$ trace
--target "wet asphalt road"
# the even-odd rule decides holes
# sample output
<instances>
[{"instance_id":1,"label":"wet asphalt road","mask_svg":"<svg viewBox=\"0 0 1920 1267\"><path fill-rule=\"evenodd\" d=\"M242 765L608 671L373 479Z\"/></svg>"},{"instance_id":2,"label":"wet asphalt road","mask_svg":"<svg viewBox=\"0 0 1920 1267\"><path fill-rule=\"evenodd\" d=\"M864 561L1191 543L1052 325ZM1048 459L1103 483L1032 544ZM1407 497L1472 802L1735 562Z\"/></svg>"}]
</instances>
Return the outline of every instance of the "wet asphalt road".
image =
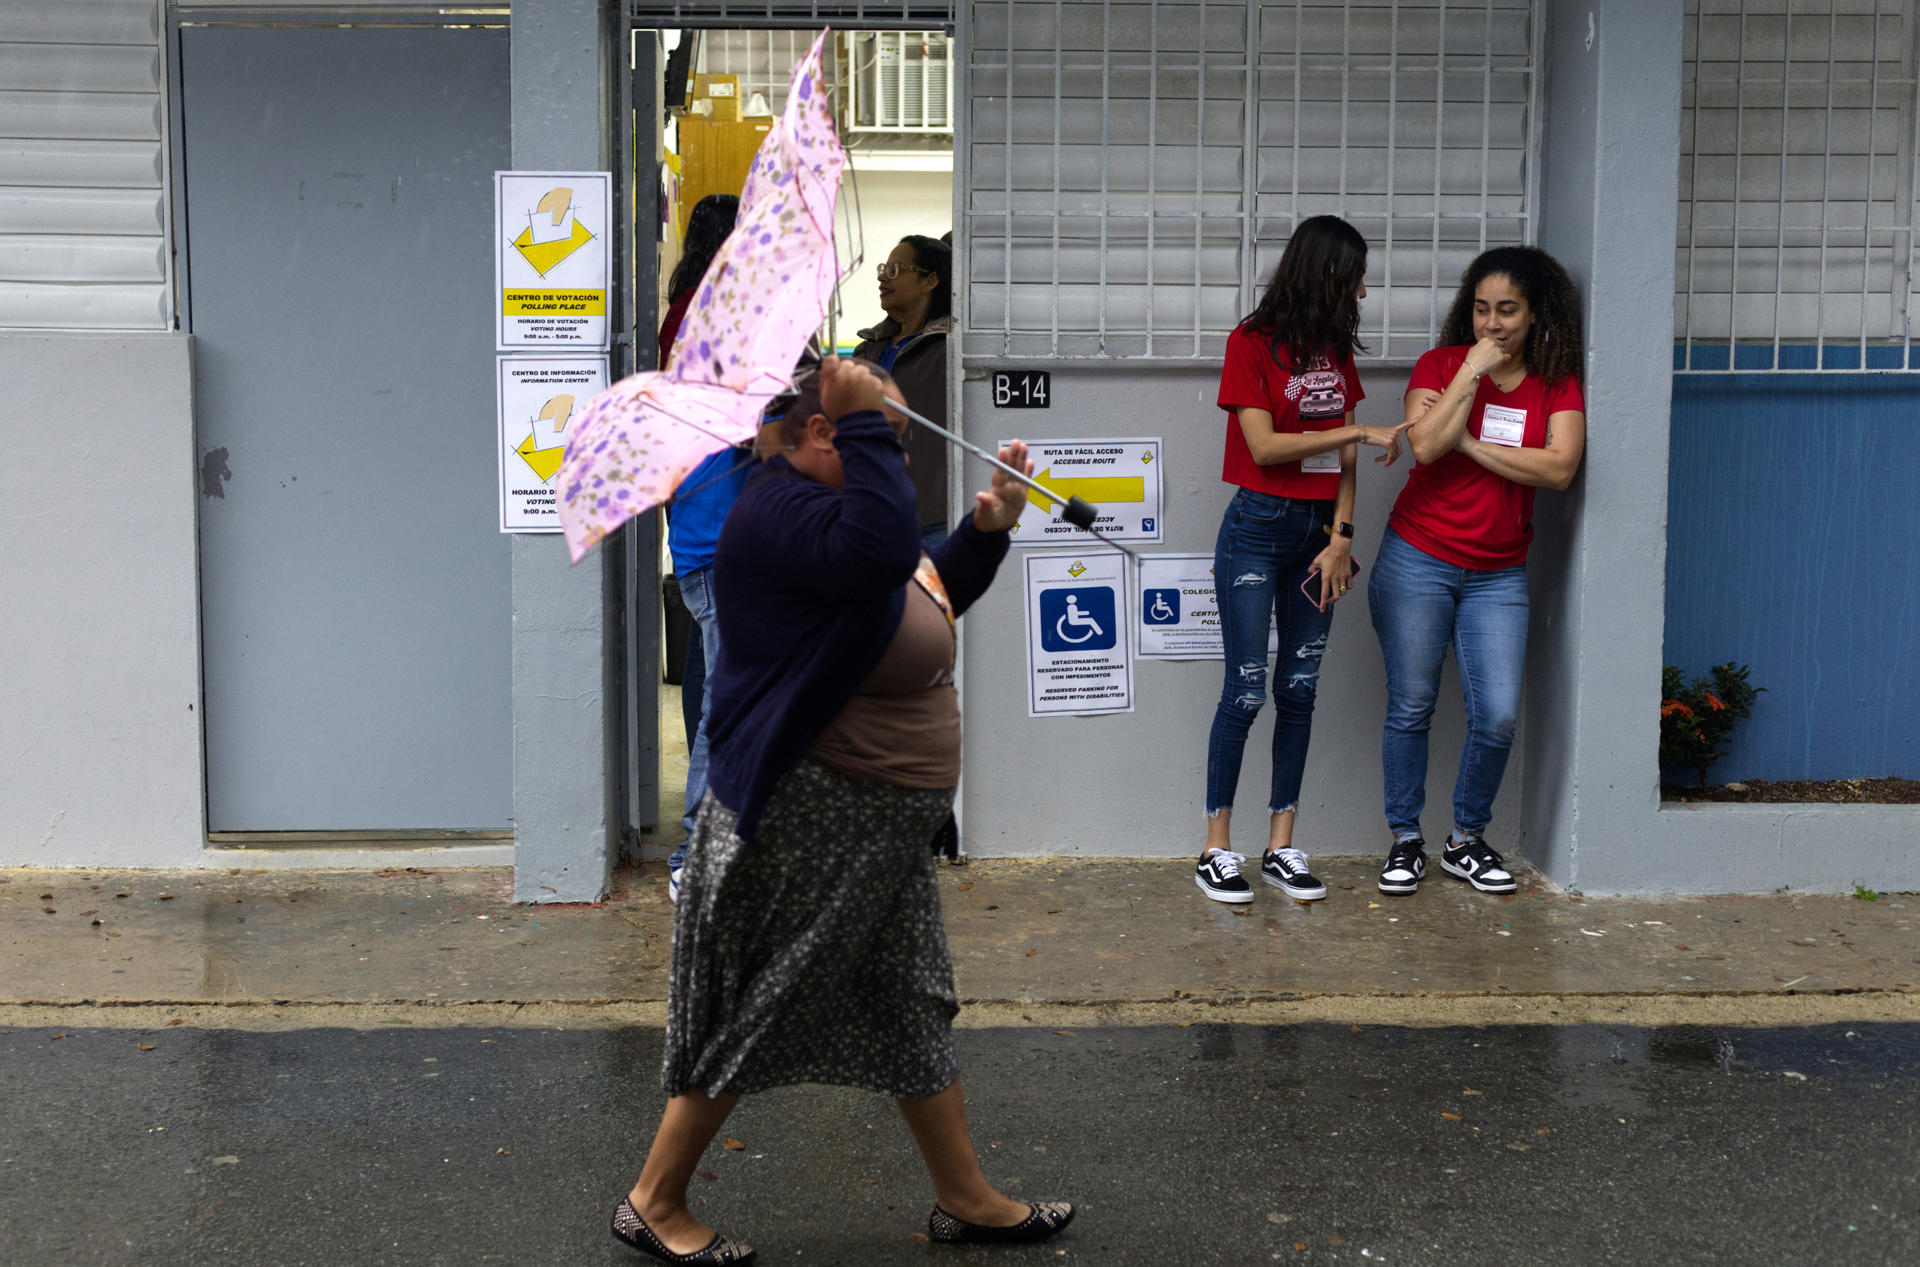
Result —
<instances>
[{"instance_id":1,"label":"wet asphalt road","mask_svg":"<svg viewBox=\"0 0 1920 1267\"><path fill-rule=\"evenodd\" d=\"M761 1263L1672 1263L1916 1263L1920 1253L1920 1026L1715 1031L1572 1027L1413 1029L1199 1024L1188 1027L960 1031L976 1136L990 1175L1018 1195L1075 1199L1083 1214L1065 1236L1043 1248L962 1250L917 1242L931 1198L903 1125L879 1096L807 1087L748 1100L724 1131L745 1147L712 1149L696 1182L698 1209L724 1229L761 1247ZM604 1223L640 1162L659 1108L657 1031L581 1029L23 1030L0 1034L0 1264L617 1264L644 1261L610 1241Z\"/></svg>"}]
</instances>

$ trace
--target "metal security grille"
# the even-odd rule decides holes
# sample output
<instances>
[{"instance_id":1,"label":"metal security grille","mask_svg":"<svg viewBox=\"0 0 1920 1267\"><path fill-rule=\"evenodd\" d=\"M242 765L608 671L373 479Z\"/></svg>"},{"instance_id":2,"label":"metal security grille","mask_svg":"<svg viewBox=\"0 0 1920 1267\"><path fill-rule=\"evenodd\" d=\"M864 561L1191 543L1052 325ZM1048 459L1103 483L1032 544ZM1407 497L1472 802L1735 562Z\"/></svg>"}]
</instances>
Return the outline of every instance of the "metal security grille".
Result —
<instances>
[{"instance_id":1,"label":"metal security grille","mask_svg":"<svg viewBox=\"0 0 1920 1267\"><path fill-rule=\"evenodd\" d=\"M1458 272L1485 245L1534 239L1538 26L1530 0L1399 0L1367 7L1303 0L1264 3L1156 0L1085 3L984 0L969 7L962 98L969 109L964 210L969 259L964 351L971 357L1214 358L1300 219L1325 212L1347 216L1371 242L1365 337L1374 358L1408 358L1430 347Z\"/></svg>"},{"instance_id":2,"label":"metal security grille","mask_svg":"<svg viewBox=\"0 0 1920 1267\"><path fill-rule=\"evenodd\" d=\"M630 0L628 10L633 27L646 28L713 27L795 29L828 25L843 28L886 29L950 29L954 19L952 3L881 3L876 0L849 0L839 3L798 0L671 0L663 3L646 0Z\"/></svg>"},{"instance_id":3,"label":"metal security grille","mask_svg":"<svg viewBox=\"0 0 1920 1267\"><path fill-rule=\"evenodd\" d=\"M1916 186L1916 26L1914 0L1689 0L1686 19L1676 300L1676 369L1692 372L1919 370L1912 346Z\"/></svg>"}]
</instances>

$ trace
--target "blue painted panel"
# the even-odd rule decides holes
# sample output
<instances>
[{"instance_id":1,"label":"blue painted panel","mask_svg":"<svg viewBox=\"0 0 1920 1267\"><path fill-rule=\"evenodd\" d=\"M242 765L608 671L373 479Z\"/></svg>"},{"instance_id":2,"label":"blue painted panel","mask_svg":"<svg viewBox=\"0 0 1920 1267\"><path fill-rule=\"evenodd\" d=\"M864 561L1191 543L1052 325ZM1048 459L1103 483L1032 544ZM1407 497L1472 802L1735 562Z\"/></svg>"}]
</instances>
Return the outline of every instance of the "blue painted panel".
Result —
<instances>
[{"instance_id":1,"label":"blue painted panel","mask_svg":"<svg viewBox=\"0 0 1920 1267\"><path fill-rule=\"evenodd\" d=\"M1754 682L1769 689L1711 777L1785 779L1920 776L1920 482L1914 476L1914 441L1920 437L1920 374L1676 376L1672 423L1664 657L1693 677L1726 660L1751 664Z\"/></svg>"}]
</instances>

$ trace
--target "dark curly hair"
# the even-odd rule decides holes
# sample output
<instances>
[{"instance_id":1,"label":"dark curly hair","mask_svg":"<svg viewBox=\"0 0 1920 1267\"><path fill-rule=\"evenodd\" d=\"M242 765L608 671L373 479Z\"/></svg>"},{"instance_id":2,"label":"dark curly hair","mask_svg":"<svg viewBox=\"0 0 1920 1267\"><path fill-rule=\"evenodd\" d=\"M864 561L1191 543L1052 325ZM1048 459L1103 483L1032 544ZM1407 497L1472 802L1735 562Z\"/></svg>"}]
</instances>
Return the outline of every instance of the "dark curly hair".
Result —
<instances>
[{"instance_id":1,"label":"dark curly hair","mask_svg":"<svg viewBox=\"0 0 1920 1267\"><path fill-rule=\"evenodd\" d=\"M900 240L899 244L909 246L914 252L915 264L936 277L936 286L931 294L927 320L930 322L950 315L952 287L951 248L940 240L922 235L908 235Z\"/></svg>"},{"instance_id":2,"label":"dark curly hair","mask_svg":"<svg viewBox=\"0 0 1920 1267\"><path fill-rule=\"evenodd\" d=\"M690 211L680 258L671 275L668 287L669 299L699 284L715 256L734 228L739 204L739 196L728 194L712 194L701 198Z\"/></svg>"},{"instance_id":3,"label":"dark curly hair","mask_svg":"<svg viewBox=\"0 0 1920 1267\"><path fill-rule=\"evenodd\" d=\"M1366 350L1358 336L1359 314L1357 291L1366 271L1367 245L1358 231L1339 217L1324 214L1302 221L1293 233L1256 308L1240 323L1242 328L1265 337L1278 363L1283 355L1296 367L1316 356Z\"/></svg>"},{"instance_id":4,"label":"dark curly hair","mask_svg":"<svg viewBox=\"0 0 1920 1267\"><path fill-rule=\"evenodd\" d=\"M1583 371L1584 345L1579 293L1566 270L1548 253L1530 246L1509 246L1490 249L1476 258L1462 275L1460 286L1441 330L1441 346L1464 346L1477 342L1473 330L1474 300L1478 285L1489 276L1504 275L1523 296L1532 312L1532 323L1522 357L1526 371L1551 385L1570 377L1579 382Z\"/></svg>"}]
</instances>

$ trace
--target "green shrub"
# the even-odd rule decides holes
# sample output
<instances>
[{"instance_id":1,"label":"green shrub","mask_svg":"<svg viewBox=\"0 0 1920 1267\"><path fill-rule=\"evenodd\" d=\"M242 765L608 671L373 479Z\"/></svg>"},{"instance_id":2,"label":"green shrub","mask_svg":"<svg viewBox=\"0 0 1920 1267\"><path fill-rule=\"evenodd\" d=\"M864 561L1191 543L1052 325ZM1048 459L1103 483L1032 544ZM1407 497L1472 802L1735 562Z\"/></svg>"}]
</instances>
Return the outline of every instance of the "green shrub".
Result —
<instances>
[{"instance_id":1,"label":"green shrub","mask_svg":"<svg viewBox=\"0 0 1920 1267\"><path fill-rule=\"evenodd\" d=\"M1749 684L1749 667L1730 662L1713 668L1709 674L1687 682L1678 666L1663 666L1659 756L1663 766L1694 769L1700 784L1705 785L1708 770L1726 753L1728 740L1737 722L1750 718L1755 697L1766 689Z\"/></svg>"}]
</instances>

